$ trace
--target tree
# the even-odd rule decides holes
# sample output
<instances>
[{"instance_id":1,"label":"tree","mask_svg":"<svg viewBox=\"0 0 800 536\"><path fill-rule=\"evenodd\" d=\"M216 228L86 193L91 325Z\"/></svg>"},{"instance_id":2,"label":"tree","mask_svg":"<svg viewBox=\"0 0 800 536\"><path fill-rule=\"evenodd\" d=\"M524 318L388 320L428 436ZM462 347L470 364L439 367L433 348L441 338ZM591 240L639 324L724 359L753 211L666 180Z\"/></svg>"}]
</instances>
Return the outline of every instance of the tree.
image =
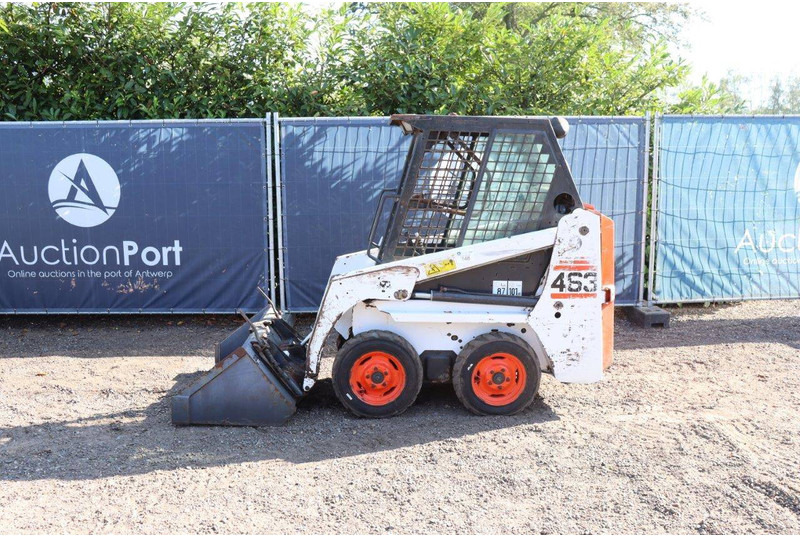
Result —
<instances>
[{"instance_id":1,"label":"tree","mask_svg":"<svg viewBox=\"0 0 800 536\"><path fill-rule=\"evenodd\" d=\"M766 101L753 107L754 113L769 114L795 114L800 113L800 77L794 76L786 77L774 77L771 82L769 88L769 95Z\"/></svg>"},{"instance_id":2,"label":"tree","mask_svg":"<svg viewBox=\"0 0 800 536\"><path fill-rule=\"evenodd\" d=\"M616 36L622 31L632 36L631 22L623 23L597 14L592 8L569 4L569 15L560 14L561 8L548 11L546 7L522 16L516 12L514 25L508 23L508 6L503 4L463 8L437 4L382 4L372 8L373 23L364 25L356 38L352 78L363 95L368 113L403 111L477 114L490 113L533 114L538 113L609 114L630 113L661 105L660 90L681 82L687 71L686 66L670 57L663 40L654 41L648 48L625 46Z\"/></svg>"},{"instance_id":3,"label":"tree","mask_svg":"<svg viewBox=\"0 0 800 536\"><path fill-rule=\"evenodd\" d=\"M712 109L726 100L709 97L709 88L686 86L687 65L668 50L667 44L676 41L677 29L689 12L684 6L643 3L370 4L353 2L322 11L284 4L237 4L41 3L29 5L7 3L0 8L0 114L2 120L115 119L228 117L262 117L273 110L285 115L354 115L417 112L476 114L621 114L668 109L670 93L685 91L682 108Z\"/></svg>"},{"instance_id":4,"label":"tree","mask_svg":"<svg viewBox=\"0 0 800 536\"><path fill-rule=\"evenodd\" d=\"M724 79L718 85L712 82L704 75L700 85L685 85L679 90L677 102L667 107L667 111L674 113L721 114L726 113L732 114L745 112L747 108L746 102L737 91L737 82L730 78Z\"/></svg>"},{"instance_id":5,"label":"tree","mask_svg":"<svg viewBox=\"0 0 800 536\"><path fill-rule=\"evenodd\" d=\"M129 4L68 4L48 3L29 6L8 3L1 12L9 32L0 34L0 74L5 82L0 89L0 108L4 119L121 119L175 117L226 117L259 115L270 109L279 109L293 81L293 67L305 48L309 37L304 15L299 8L275 4L254 4L244 9L237 5Z\"/></svg>"},{"instance_id":6,"label":"tree","mask_svg":"<svg viewBox=\"0 0 800 536\"><path fill-rule=\"evenodd\" d=\"M503 21L508 29L517 30L524 26L533 26L551 16L558 16L596 23L602 21L607 23L615 38L634 45L647 45L660 39L677 43L681 24L691 16L695 16L699 13L688 4L672 4L657 2L541 2L537 3L509 2L502 5ZM453 5L471 12L477 18L484 17L492 3L453 3Z\"/></svg>"}]
</instances>

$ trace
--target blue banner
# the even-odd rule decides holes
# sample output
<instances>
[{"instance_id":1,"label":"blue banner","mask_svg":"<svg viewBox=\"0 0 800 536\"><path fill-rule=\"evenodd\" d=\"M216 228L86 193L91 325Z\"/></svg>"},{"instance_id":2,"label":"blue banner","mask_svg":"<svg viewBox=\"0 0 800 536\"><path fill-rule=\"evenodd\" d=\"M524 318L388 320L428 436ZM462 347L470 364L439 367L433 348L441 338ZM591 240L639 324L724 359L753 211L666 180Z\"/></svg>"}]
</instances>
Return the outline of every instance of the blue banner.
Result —
<instances>
[{"instance_id":1,"label":"blue banner","mask_svg":"<svg viewBox=\"0 0 800 536\"><path fill-rule=\"evenodd\" d=\"M800 135L800 117L719 117L665 116L661 122L658 179L659 184L656 245L655 300L661 303L734 299L800 297Z\"/></svg>"},{"instance_id":2,"label":"blue banner","mask_svg":"<svg viewBox=\"0 0 800 536\"><path fill-rule=\"evenodd\" d=\"M637 304L642 282L642 271L645 206L646 202L644 189L648 155L647 146L649 132L646 119L642 117L582 117L569 117L570 130L567 136L560 140L565 158L570 167L578 190L584 203L592 204L603 213L613 219L615 226L615 272L616 304L621 306Z\"/></svg>"},{"instance_id":3,"label":"blue banner","mask_svg":"<svg viewBox=\"0 0 800 536\"><path fill-rule=\"evenodd\" d=\"M283 205L283 247L281 258L285 269L284 290L285 294L284 307L292 311L317 311L336 255L365 249L368 235L381 189L398 186L410 141L397 126L389 126L389 118L360 118L282 119L280 123L281 141L281 190ZM644 188L647 153L647 123L644 117L569 117L571 130L562 143L566 160L570 165L583 201L593 204L616 221L616 284L618 305L630 305L637 301L640 287L645 197Z\"/></svg>"},{"instance_id":4,"label":"blue banner","mask_svg":"<svg viewBox=\"0 0 800 536\"><path fill-rule=\"evenodd\" d=\"M256 311L265 303L254 287L265 284L267 264L265 125L262 120L211 121L52 123L0 123L0 181L4 190L0 200L0 313L42 312L232 312L239 308Z\"/></svg>"}]
</instances>

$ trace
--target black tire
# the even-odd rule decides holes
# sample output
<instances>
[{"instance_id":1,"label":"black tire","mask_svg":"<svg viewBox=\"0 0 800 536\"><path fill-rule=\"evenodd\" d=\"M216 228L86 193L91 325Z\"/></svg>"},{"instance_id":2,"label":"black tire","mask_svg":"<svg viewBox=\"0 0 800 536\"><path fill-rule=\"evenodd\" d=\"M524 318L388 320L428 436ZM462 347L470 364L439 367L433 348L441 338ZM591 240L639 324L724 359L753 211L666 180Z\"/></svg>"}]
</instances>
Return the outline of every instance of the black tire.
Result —
<instances>
[{"instance_id":1,"label":"black tire","mask_svg":"<svg viewBox=\"0 0 800 536\"><path fill-rule=\"evenodd\" d=\"M338 352L333 365L332 378L335 393L341 404L357 416L372 418L385 418L400 414L413 404L421 388L423 379L423 370L420 358L410 343L398 335L387 331L373 330L352 337L346 341ZM351 373L360 358L371 352L382 352L392 356L405 373L405 381L398 397L386 404L374 405L366 402L351 386Z\"/></svg>"},{"instance_id":2,"label":"black tire","mask_svg":"<svg viewBox=\"0 0 800 536\"><path fill-rule=\"evenodd\" d=\"M532 403L538 391L541 378L541 369L536 354L522 338L507 333L491 332L475 338L464 347L455 362L453 369L453 384L457 397L468 410L478 415L511 415L521 412ZM473 370L483 358L497 353L511 354L520 361L525 370L526 380L521 392L513 401L503 405L492 405L485 402L476 393L473 381Z\"/></svg>"}]
</instances>

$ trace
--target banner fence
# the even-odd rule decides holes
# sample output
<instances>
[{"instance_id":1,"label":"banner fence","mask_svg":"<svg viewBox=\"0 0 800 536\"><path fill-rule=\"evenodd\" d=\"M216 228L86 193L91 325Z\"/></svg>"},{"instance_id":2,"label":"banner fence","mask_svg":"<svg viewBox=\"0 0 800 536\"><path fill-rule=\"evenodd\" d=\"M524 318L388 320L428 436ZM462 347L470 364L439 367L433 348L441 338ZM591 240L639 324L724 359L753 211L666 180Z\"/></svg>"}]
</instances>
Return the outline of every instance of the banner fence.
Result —
<instances>
[{"instance_id":1,"label":"banner fence","mask_svg":"<svg viewBox=\"0 0 800 536\"><path fill-rule=\"evenodd\" d=\"M410 141L381 117L283 118L271 113L266 119L0 123L0 176L5 192L0 198L0 313L233 313L238 308L254 312L266 303L255 287L260 285L289 312L315 312L336 255L364 249L380 191L398 185ZM648 193L650 117L570 117L570 134L560 142L583 200L615 219L617 305L636 305L646 301L664 303L800 297L800 116L658 116L654 119L652 189ZM644 285L646 236L651 235L648 285Z\"/></svg>"},{"instance_id":2,"label":"banner fence","mask_svg":"<svg viewBox=\"0 0 800 536\"><path fill-rule=\"evenodd\" d=\"M279 118L281 217L279 262L283 271L280 277L281 302L287 310L295 312L317 311L335 256L365 249L369 229L375 212L380 191L398 185L410 141L398 127L389 126L388 118L360 117L356 118ZM644 243L650 122L648 117L570 117L570 133L561 142L583 201L591 204L614 219L616 228L617 303L622 306L640 303L643 280Z\"/></svg>"},{"instance_id":3,"label":"banner fence","mask_svg":"<svg viewBox=\"0 0 800 536\"><path fill-rule=\"evenodd\" d=\"M656 118L657 146L654 179L658 187L653 209L655 231L649 270L654 276L651 299L654 303L696 302L753 299L798 298L800 292L800 116L684 116L669 115Z\"/></svg>"},{"instance_id":4,"label":"banner fence","mask_svg":"<svg viewBox=\"0 0 800 536\"><path fill-rule=\"evenodd\" d=\"M0 177L5 195L0 196L0 313L230 313L239 308L250 311L261 309L265 302L255 289L269 278L266 143L263 120L224 120L180 121L154 121L0 123Z\"/></svg>"}]
</instances>

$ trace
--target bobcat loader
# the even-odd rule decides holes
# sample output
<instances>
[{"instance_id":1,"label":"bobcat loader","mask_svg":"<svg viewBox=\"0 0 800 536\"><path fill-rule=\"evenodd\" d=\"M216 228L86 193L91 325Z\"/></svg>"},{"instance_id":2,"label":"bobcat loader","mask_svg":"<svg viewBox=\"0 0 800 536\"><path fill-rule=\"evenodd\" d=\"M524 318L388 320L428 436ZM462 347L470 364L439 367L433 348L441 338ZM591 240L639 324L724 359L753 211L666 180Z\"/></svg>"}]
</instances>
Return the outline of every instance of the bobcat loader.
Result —
<instances>
[{"instance_id":1,"label":"bobcat loader","mask_svg":"<svg viewBox=\"0 0 800 536\"><path fill-rule=\"evenodd\" d=\"M413 137L399 187L382 191L365 250L337 257L311 333L302 338L272 305L258 313L217 346L215 367L171 400L174 424L271 425L284 423L295 411L296 403L317 383L324 344L330 333L338 333L338 349L332 371L334 391L343 405L357 416L379 418L397 415L413 404L424 382L452 382L458 398L469 411L483 415L512 415L532 404L544 371L562 382L589 383L599 381L612 360L614 299L614 222L582 202L556 139L567 135L568 125L562 118L393 115L390 122Z\"/></svg>"}]
</instances>

